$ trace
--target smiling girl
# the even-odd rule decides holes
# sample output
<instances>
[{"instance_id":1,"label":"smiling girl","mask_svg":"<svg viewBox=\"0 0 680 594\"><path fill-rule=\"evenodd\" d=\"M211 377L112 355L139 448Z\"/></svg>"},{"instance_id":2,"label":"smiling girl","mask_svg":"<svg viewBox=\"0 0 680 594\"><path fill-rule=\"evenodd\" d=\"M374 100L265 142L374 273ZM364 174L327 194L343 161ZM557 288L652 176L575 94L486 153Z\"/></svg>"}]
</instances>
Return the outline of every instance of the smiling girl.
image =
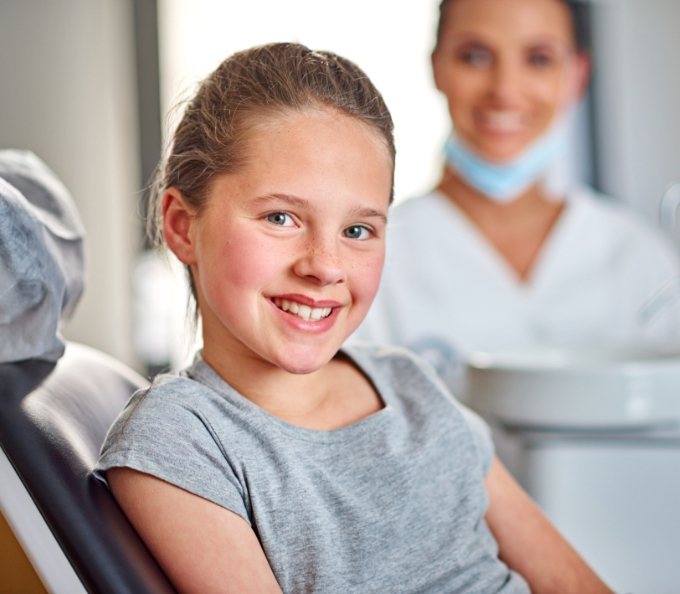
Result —
<instances>
[{"instance_id":1,"label":"smiling girl","mask_svg":"<svg viewBox=\"0 0 680 594\"><path fill-rule=\"evenodd\" d=\"M96 469L176 587L182 592L287 593L527 593L529 582L534 592L584 593L609 591L553 529L495 459L486 428L479 419L455 403L429 369L403 350L341 347L366 314L378 287L384 257L387 211L391 198L395 156L390 115L378 91L356 65L331 53L312 51L298 44L274 44L240 52L224 61L203 83L179 124L157 185L158 222L164 241L189 271L202 325L204 345L191 367L178 375L159 377L150 388L135 395L110 431Z\"/></svg>"}]
</instances>

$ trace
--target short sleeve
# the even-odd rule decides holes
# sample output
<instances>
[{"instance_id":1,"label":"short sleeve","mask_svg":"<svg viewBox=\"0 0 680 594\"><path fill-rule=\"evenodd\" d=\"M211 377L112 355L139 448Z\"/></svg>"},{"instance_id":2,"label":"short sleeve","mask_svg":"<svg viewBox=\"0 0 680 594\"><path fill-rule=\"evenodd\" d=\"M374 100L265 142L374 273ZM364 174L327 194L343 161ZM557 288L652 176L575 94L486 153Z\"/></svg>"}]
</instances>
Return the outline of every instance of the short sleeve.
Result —
<instances>
[{"instance_id":1,"label":"short sleeve","mask_svg":"<svg viewBox=\"0 0 680 594\"><path fill-rule=\"evenodd\" d=\"M109 431L101 450L99 459L94 470L94 475L105 482L105 471L115 467L125 467L149 474L215 503L241 516L250 524L244 489L206 415L194 405L204 387L188 378L179 378L167 384L153 387L135 394Z\"/></svg>"}]
</instances>

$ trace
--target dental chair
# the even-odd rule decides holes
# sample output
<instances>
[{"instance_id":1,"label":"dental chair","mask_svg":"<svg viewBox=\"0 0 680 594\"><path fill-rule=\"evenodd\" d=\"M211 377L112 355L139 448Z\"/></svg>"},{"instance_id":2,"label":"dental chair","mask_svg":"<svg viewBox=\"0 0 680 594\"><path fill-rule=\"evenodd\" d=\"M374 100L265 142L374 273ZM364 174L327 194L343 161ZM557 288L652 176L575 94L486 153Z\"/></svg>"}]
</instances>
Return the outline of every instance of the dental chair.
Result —
<instances>
[{"instance_id":1,"label":"dental chair","mask_svg":"<svg viewBox=\"0 0 680 594\"><path fill-rule=\"evenodd\" d=\"M116 503L106 486L89 474L98 456L99 449L109 426L135 389L147 384L146 380L119 362L94 349L70 342L63 356L56 364L39 360L0 364L0 508L48 590L57 594L75 594L85 592L100 594L163 594L175 591Z\"/></svg>"}]
</instances>

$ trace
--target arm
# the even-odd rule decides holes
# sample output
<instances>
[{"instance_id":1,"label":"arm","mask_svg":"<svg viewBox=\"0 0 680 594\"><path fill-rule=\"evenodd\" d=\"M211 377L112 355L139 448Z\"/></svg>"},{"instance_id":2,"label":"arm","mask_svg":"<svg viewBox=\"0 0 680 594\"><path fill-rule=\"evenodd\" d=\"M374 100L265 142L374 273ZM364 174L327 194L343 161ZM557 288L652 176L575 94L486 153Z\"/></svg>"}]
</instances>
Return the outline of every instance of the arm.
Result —
<instances>
[{"instance_id":1,"label":"arm","mask_svg":"<svg viewBox=\"0 0 680 594\"><path fill-rule=\"evenodd\" d=\"M150 475L126 468L115 468L107 471L106 476L116 499L135 528L179 592L207 594L252 593L265 594L281 592L256 535L246 521L236 514L218 505Z\"/></svg>"},{"instance_id":2,"label":"arm","mask_svg":"<svg viewBox=\"0 0 680 594\"><path fill-rule=\"evenodd\" d=\"M491 468L485 480L490 502L486 517L487 523L499 546L499 556L508 566L526 579L533 594L613 594L610 590L552 525L537 506L516 482L498 460L494 458Z\"/></svg>"}]
</instances>

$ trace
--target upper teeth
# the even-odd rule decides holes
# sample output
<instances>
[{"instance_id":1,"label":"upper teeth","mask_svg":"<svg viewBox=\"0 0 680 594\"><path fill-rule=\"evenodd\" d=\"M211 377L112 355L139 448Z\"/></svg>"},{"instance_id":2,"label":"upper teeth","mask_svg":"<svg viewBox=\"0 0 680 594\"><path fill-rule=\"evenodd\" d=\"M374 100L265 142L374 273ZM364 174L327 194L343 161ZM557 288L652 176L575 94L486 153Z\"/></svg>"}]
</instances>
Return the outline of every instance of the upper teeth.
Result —
<instances>
[{"instance_id":1,"label":"upper teeth","mask_svg":"<svg viewBox=\"0 0 680 594\"><path fill-rule=\"evenodd\" d=\"M316 308L283 299L275 299L275 304L281 309L292 314L296 315L306 321L316 321L329 316L332 310L330 307Z\"/></svg>"},{"instance_id":2,"label":"upper teeth","mask_svg":"<svg viewBox=\"0 0 680 594\"><path fill-rule=\"evenodd\" d=\"M495 128L500 131L511 132L521 129L522 123L522 118L521 114L517 112L501 111L487 111L484 115L484 119L487 125Z\"/></svg>"}]
</instances>

